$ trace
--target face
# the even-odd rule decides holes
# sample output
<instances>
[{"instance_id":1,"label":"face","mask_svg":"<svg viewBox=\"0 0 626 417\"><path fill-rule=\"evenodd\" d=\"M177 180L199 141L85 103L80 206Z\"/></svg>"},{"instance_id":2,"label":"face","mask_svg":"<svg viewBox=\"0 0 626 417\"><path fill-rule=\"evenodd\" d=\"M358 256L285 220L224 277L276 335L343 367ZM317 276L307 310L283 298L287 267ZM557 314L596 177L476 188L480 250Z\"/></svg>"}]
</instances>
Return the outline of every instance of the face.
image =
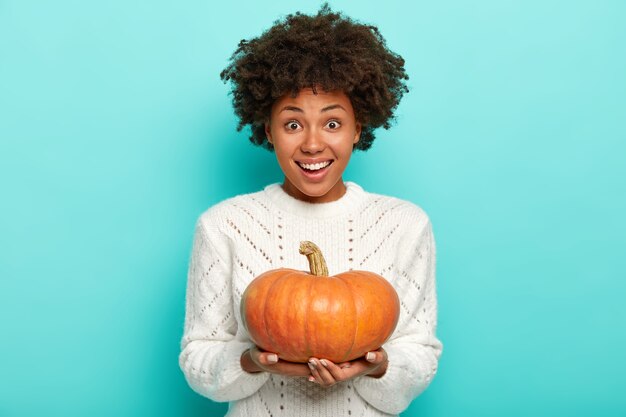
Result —
<instances>
[{"instance_id":1,"label":"face","mask_svg":"<svg viewBox=\"0 0 626 417\"><path fill-rule=\"evenodd\" d=\"M283 189L290 195L300 200L315 203L322 203L338 200L346 191L342 176L351 156L353 148L360 138L361 126L355 119L354 111L350 99L341 91L326 92L318 89L316 94L310 88L301 90L295 98L288 94L277 100L272 108L269 122L264 127L269 142L273 144L278 163L285 175Z\"/></svg>"}]
</instances>

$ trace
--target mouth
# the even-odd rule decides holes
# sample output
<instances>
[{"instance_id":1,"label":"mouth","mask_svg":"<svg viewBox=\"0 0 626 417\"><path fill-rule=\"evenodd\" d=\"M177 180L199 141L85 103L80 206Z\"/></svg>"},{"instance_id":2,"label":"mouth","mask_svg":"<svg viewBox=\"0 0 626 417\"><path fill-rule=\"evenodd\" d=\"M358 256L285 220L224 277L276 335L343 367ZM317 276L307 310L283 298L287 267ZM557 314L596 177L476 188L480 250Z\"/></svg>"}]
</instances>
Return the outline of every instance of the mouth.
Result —
<instances>
[{"instance_id":1,"label":"mouth","mask_svg":"<svg viewBox=\"0 0 626 417\"><path fill-rule=\"evenodd\" d=\"M303 171L310 172L316 172L324 169L328 167L335 161L332 160L328 160L330 161L319 162L315 164L306 164L303 162L296 161L296 163Z\"/></svg>"},{"instance_id":2,"label":"mouth","mask_svg":"<svg viewBox=\"0 0 626 417\"><path fill-rule=\"evenodd\" d=\"M296 163L305 176L312 179L319 179L323 177L325 173L329 170L329 167L334 163L334 159L320 163L314 164L306 164L296 161Z\"/></svg>"}]
</instances>

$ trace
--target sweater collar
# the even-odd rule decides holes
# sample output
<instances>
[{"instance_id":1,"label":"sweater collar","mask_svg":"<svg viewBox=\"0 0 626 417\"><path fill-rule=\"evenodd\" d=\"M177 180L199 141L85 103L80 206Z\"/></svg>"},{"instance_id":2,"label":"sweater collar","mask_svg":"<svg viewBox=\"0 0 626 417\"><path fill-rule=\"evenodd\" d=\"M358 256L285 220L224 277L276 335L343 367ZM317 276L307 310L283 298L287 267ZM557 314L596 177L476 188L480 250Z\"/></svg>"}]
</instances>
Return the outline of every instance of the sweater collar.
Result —
<instances>
[{"instance_id":1,"label":"sweater collar","mask_svg":"<svg viewBox=\"0 0 626 417\"><path fill-rule=\"evenodd\" d=\"M264 188L264 192L275 206L284 211L301 217L312 218L324 218L340 216L356 211L366 200L366 194L362 187L355 183L350 181L344 181L346 188L344 195L337 200L324 203L311 203L300 200L286 193L279 182L268 185Z\"/></svg>"}]
</instances>

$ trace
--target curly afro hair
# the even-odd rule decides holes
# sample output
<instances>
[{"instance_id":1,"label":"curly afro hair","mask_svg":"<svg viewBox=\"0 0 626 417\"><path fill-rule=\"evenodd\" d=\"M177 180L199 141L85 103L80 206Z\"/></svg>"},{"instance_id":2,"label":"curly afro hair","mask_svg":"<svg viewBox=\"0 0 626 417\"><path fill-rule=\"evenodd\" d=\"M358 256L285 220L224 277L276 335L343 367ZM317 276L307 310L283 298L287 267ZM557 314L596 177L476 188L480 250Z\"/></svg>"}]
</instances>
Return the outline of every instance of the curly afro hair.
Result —
<instances>
[{"instance_id":1,"label":"curly afro hair","mask_svg":"<svg viewBox=\"0 0 626 417\"><path fill-rule=\"evenodd\" d=\"M251 142L273 152L273 145L267 141L263 126L270 116L273 102L288 93L295 97L302 88L312 88L315 94L318 88L326 91L341 90L351 99L357 121L362 125L361 138L354 148L365 151L372 146L375 129L381 127L389 129L394 118L393 113L404 93L409 91L405 83L409 78L404 69L404 58L386 48L386 43L377 27L358 23L340 13L333 13L325 2L315 16L310 16L297 12L274 22L273 26L258 37L250 40L241 40L236 50L230 58L229 65L221 72L220 77L224 83L231 81L232 87L231 91L235 113L239 119L238 132L246 125L251 125Z\"/></svg>"}]
</instances>

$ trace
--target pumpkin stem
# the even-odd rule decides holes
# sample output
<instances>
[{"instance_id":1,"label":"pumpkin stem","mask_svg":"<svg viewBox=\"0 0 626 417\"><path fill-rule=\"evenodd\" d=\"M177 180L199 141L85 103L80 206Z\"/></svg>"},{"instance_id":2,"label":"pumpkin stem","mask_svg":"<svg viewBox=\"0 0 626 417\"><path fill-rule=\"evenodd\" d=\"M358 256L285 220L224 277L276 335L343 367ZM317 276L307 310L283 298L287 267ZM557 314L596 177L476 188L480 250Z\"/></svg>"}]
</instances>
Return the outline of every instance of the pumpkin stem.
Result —
<instances>
[{"instance_id":1,"label":"pumpkin stem","mask_svg":"<svg viewBox=\"0 0 626 417\"><path fill-rule=\"evenodd\" d=\"M328 276L328 271L327 267L326 262L319 247L312 242L308 241L302 241L300 244L299 252L307 257L311 274L317 276Z\"/></svg>"}]
</instances>

